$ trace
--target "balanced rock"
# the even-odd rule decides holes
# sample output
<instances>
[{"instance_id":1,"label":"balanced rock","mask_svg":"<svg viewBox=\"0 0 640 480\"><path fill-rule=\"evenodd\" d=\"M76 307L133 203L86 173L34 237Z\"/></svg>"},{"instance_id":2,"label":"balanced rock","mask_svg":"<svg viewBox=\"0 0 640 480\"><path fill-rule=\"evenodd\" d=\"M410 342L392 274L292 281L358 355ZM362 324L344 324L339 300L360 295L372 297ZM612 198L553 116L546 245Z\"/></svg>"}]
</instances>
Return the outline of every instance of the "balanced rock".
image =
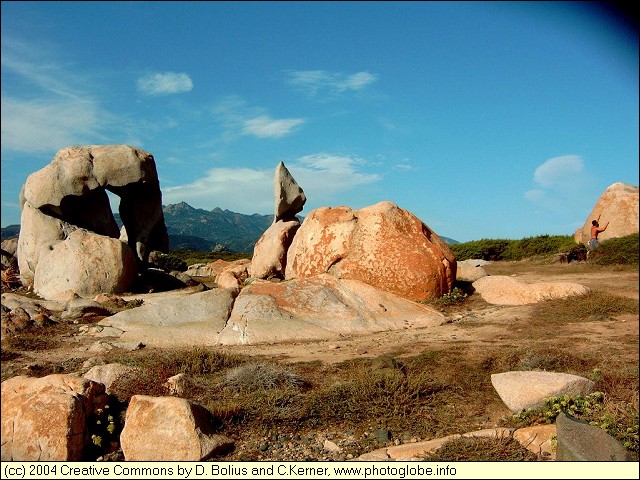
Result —
<instances>
[{"instance_id":1,"label":"balanced rock","mask_svg":"<svg viewBox=\"0 0 640 480\"><path fill-rule=\"evenodd\" d=\"M306 202L306 197L301 187L299 186L282 161L276 167L274 179L275 206L274 223L282 220L286 221L295 219L296 214L302 211L303 207Z\"/></svg>"},{"instance_id":2,"label":"balanced rock","mask_svg":"<svg viewBox=\"0 0 640 480\"><path fill-rule=\"evenodd\" d=\"M285 279L306 278L328 272L338 278L357 280L415 301L437 298L451 291L456 277L456 259L448 245L422 221L409 212L390 202L385 201L359 210L353 210L347 207L325 207L312 211L305 219L288 250Z\"/></svg>"},{"instance_id":3,"label":"balanced rock","mask_svg":"<svg viewBox=\"0 0 640 480\"><path fill-rule=\"evenodd\" d=\"M154 397L134 394L126 411L125 425L120 437L121 447L126 461L199 461L206 460L216 454L224 452L233 446L232 440L215 432L210 412L202 406L177 397Z\"/></svg>"},{"instance_id":4,"label":"balanced rock","mask_svg":"<svg viewBox=\"0 0 640 480\"><path fill-rule=\"evenodd\" d=\"M95 235L118 240L121 235L110 207L107 191L120 197L119 213L126 233L123 237L137 260L138 265L144 267L149 253L153 250L167 250L168 238L162 210L161 194L154 160L151 154L127 145L94 146L70 147L60 150L49 165L29 175L21 191L20 202L22 213L17 252L21 278L24 284L30 285L36 282L37 266L43 257L49 257L55 245L67 239L75 230L82 229ZM124 278L113 282L118 286L128 280ZM109 272L109 276L116 276L118 272Z\"/></svg>"},{"instance_id":5,"label":"balanced rock","mask_svg":"<svg viewBox=\"0 0 640 480\"><path fill-rule=\"evenodd\" d=\"M590 231L593 220L600 218L599 222L602 227L608 223L607 229L599 234L598 239L601 242L612 238L616 238L638 233L639 229L639 187L617 182L608 187L598 200L583 226L575 231L574 238L577 243L587 244L590 238Z\"/></svg>"},{"instance_id":6,"label":"balanced rock","mask_svg":"<svg viewBox=\"0 0 640 480\"><path fill-rule=\"evenodd\" d=\"M306 200L304 193L283 163L281 161L276 168L274 179L274 186L275 208L273 224L269 227L255 244L251 267L248 274L252 277L264 279L272 277L284 278L285 273L287 252L300 225L296 214L302 210Z\"/></svg>"},{"instance_id":7,"label":"balanced rock","mask_svg":"<svg viewBox=\"0 0 640 480\"><path fill-rule=\"evenodd\" d=\"M105 406L107 399L103 385L86 379L71 375L56 374L40 378L17 376L4 381L1 386L2 407L1 412L1 456L3 461L82 461L85 449L91 440L88 424L89 417Z\"/></svg>"}]
</instances>

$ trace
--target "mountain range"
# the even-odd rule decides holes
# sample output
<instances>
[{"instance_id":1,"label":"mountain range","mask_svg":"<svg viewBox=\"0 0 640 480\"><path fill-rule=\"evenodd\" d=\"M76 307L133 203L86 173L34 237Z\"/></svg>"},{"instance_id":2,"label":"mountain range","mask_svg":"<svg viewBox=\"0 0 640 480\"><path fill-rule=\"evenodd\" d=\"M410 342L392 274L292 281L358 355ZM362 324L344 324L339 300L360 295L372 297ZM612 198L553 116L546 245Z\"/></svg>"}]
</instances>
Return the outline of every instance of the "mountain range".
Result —
<instances>
[{"instance_id":1,"label":"mountain range","mask_svg":"<svg viewBox=\"0 0 640 480\"><path fill-rule=\"evenodd\" d=\"M254 244L271 224L273 220L273 215L262 215L258 214L246 215L216 208L210 211L193 207L184 202L163 206L163 211L169 237L169 250L209 251L222 250L241 253L252 253ZM1 229L2 240L18 235L20 225L10 225ZM459 243L454 240L440 236L442 240L450 244ZM123 225L117 212L114 216L118 225Z\"/></svg>"}]
</instances>

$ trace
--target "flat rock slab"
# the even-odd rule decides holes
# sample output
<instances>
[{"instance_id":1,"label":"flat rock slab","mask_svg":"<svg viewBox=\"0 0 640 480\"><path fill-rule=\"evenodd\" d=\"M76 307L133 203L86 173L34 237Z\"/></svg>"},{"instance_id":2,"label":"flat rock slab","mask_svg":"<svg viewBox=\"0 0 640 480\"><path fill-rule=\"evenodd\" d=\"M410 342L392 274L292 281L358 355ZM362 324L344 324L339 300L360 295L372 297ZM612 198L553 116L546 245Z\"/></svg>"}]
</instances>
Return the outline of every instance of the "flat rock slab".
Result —
<instances>
[{"instance_id":1,"label":"flat rock slab","mask_svg":"<svg viewBox=\"0 0 640 480\"><path fill-rule=\"evenodd\" d=\"M494 388L506 406L515 414L523 410L543 407L547 398L555 396L565 395L574 396L591 393L595 383L583 377L563 373L539 371L512 371L491 375L491 381Z\"/></svg>"},{"instance_id":2,"label":"flat rock slab","mask_svg":"<svg viewBox=\"0 0 640 480\"><path fill-rule=\"evenodd\" d=\"M568 282L548 282L526 283L512 277L499 276L485 276L480 278L473 282L473 287L478 294L488 303L499 305L521 305L537 303L546 300L571 297L588 294L591 290L584 285Z\"/></svg>"},{"instance_id":3,"label":"flat rock slab","mask_svg":"<svg viewBox=\"0 0 640 480\"><path fill-rule=\"evenodd\" d=\"M141 306L120 312L99 322L101 326L123 331L120 340L128 342L141 342L148 346L159 347L205 345L209 346L217 344L217 335L225 326L234 301L232 292L226 289L211 289L203 292L179 295L175 294L158 294L148 297L143 295L134 297L144 301Z\"/></svg>"},{"instance_id":4,"label":"flat rock slab","mask_svg":"<svg viewBox=\"0 0 640 480\"><path fill-rule=\"evenodd\" d=\"M358 334L400 329L441 325L444 316L431 307L410 301L355 280L339 280L327 273L313 277L282 282L273 282L257 280L243 289L237 299L226 327L220 334L219 343L228 345L327 339L335 338L342 334Z\"/></svg>"}]
</instances>

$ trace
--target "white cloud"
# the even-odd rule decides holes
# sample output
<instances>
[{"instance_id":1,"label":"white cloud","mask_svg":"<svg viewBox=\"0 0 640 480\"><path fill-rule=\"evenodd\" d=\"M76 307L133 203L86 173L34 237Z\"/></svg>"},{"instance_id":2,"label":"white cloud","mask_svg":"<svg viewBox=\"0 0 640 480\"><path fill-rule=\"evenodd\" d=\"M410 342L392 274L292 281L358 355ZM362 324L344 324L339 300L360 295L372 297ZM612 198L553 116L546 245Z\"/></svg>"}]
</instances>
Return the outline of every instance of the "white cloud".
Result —
<instances>
[{"instance_id":1,"label":"white cloud","mask_svg":"<svg viewBox=\"0 0 640 480\"><path fill-rule=\"evenodd\" d=\"M304 120L300 119L285 119L275 120L265 115L264 115L250 119L244 121L244 126L242 130L244 134L254 135L260 138L281 137L287 135L292 132L295 127L304 123Z\"/></svg>"},{"instance_id":2,"label":"white cloud","mask_svg":"<svg viewBox=\"0 0 640 480\"><path fill-rule=\"evenodd\" d=\"M218 207L240 213L250 214L254 213L269 214L274 210L274 197L273 182L275 170L275 165L272 169L236 168L215 168L208 170L205 176L193 182L183 185L162 188L164 204L175 203L185 201L194 207L209 210ZM320 153L302 157L286 165L296 181L303 189L308 199L312 199L314 204L321 205L330 204L332 195L351 190L360 185L380 181L381 175L366 173L361 170L369 164L361 159L340 155Z\"/></svg>"},{"instance_id":3,"label":"white cloud","mask_svg":"<svg viewBox=\"0 0 640 480\"><path fill-rule=\"evenodd\" d=\"M546 161L537 168L534 173L534 182L543 187L561 187L575 181L576 175L580 175L584 168L583 162L581 156L571 155L566 155L552 158Z\"/></svg>"},{"instance_id":4,"label":"white cloud","mask_svg":"<svg viewBox=\"0 0 640 480\"><path fill-rule=\"evenodd\" d=\"M262 108L248 106L244 100L238 96L230 96L225 98L214 107L213 112L226 129L222 136L228 140L233 139L239 135L251 135L260 138L279 138L290 134L299 126L305 123L305 119L297 118L274 119L267 115Z\"/></svg>"},{"instance_id":5,"label":"white cloud","mask_svg":"<svg viewBox=\"0 0 640 480\"><path fill-rule=\"evenodd\" d=\"M315 96L321 93L325 93L329 95L334 95L349 91L359 91L372 84L377 80L377 75L366 72L359 72L352 74L348 74L333 72L322 70L311 70L309 71L299 71L289 72L289 82L310 96Z\"/></svg>"},{"instance_id":6,"label":"white cloud","mask_svg":"<svg viewBox=\"0 0 640 480\"><path fill-rule=\"evenodd\" d=\"M69 145L86 143L97 136L99 109L92 101L68 100L46 101L25 101L3 96L1 104L1 114L2 118L1 135L2 149L25 153L33 153L54 152Z\"/></svg>"},{"instance_id":7,"label":"white cloud","mask_svg":"<svg viewBox=\"0 0 640 480\"><path fill-rule=\"evenodd\" d=\"M321 199L329 197L334 194L350 190L356 186L373 183L382 179L381 175L374 173L365 173L360 170L369 164L361 159L347 156L324 153L319 153L302 157L287 167L303 190L308 191L307 198L316 198L320 203L324 203Z\"/></svg>"},{"instance_id":8,"label":"white cloud","mask_svg":"<svg viewBox=\"0 0 640 480\"><path fill-rule=\"evenodd\" d=\"M165 72L167 73L159 73L149 74L139 79L137 83L139 90L145 94L150 95L163 95L190 92L193 88L193 83L190 77L185 73Z\"/></svg>"},{"instance_id":9,"label":"white cloud","mask_svg":"<svg viewBox=\"0 0 640 480\"><path fill-rule=\"evenodd\" d=\"M530 202L549 211L556 213L573 211L580 206L585 205L590 197L590 189L592 185L592 179L585 169L583 159L577 155L565 155L548 159L535 169L533 176L533 182L537 185L523 194L524 198Z\"/></svg>"}]
</instances>

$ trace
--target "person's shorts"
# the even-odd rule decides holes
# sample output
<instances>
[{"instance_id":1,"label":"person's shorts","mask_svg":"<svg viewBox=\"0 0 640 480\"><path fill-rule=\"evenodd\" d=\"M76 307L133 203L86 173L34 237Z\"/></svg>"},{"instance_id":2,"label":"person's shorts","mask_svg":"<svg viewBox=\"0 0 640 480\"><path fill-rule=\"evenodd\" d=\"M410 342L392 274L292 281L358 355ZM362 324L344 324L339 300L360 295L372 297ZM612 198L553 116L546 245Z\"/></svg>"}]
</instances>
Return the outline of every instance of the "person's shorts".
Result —
<instances>
[{"instance_id":1,"label":"person's shorts","mask_svg":"<svg viewBox=\"0 0 640 480\"><path fill-rule=\"evenodd\" d=\"M590 250L594 250L597 248L598 244L598 243L597 239L593 238L589 240L588 245L588 246Z\"/></svg>"}]
</instances>

